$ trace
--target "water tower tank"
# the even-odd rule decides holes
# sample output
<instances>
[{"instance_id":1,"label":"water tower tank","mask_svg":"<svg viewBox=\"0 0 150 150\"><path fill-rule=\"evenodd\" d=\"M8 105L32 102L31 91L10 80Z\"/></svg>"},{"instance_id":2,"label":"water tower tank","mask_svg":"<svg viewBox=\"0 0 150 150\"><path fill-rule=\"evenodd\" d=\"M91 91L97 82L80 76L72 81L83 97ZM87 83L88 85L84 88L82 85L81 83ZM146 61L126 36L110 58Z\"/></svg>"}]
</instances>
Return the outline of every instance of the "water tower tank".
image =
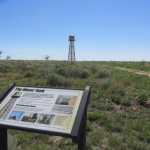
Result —
<instances>
[{"instance_id":1,"label":"water tower tank","mask_svg":"<svg viewBox=\"0 0 150 150\"><path fill-rule=\"evenodd\" d=\"M69 41L75 41L75 36L73 35L69 35Z\"/></svg>"}]
</instances>

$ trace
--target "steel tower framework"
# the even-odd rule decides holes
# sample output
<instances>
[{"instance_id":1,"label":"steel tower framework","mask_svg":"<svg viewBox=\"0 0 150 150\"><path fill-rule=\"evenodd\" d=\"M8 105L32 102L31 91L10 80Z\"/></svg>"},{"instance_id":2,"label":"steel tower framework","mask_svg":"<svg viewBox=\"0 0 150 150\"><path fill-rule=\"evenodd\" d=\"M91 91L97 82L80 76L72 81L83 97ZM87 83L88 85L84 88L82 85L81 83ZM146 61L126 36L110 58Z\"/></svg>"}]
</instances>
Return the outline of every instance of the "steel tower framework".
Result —
<instances>
[{"instance_id":1,"label":"steel tower framework","mask_svg":"<svg viewBox=\"0 0 150 150\"><path fill-rule=\"evenodd\" d=\"M74 45L75 37L74 35L69 35L69 39L70 43L69 44L69 48L68 61L75 61L76 60L75 55L75 49Z\"/></svg>"}]
</instances>

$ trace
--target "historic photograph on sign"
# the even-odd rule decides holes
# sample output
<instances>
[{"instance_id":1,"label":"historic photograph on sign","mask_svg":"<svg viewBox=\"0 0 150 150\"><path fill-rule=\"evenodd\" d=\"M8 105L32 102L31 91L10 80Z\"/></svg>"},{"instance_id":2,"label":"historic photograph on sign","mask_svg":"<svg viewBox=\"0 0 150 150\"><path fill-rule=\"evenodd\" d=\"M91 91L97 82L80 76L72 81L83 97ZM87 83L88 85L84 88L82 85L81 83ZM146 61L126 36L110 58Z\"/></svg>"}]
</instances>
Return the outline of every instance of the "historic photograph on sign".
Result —
<instances>
[{"instance_id":1,"label":"historic photograph on sign","mask_svg":"<svg viewBox=\"0 0 150 150\"><path fill-rule=\"evenodd\" d=\"M68 127L70 120L70 116L56 116L54 121L53 124L55 126L59 126Z\"/></svg>"},{"instance_id":2,"label":"historic photograph on sign","mask_svg":"<svg viewBox=\"0 0 150 150\"><path fill-rule=\"evenodd\" d=\"M14 120L18 121L21 120L21 119L25 112L23 111L19 111L13 110L7 118L8 119Z\"/></svg>"},{"instance_id":3,"label":"historic photograph on sign","mask_svg":"<svg viewBox=\"0 0 150 150\"><path fill-rule=\"evenodd\" d=\"M37 120L36 123L45 124L51 124L51 121L52 123L54 116L55 118L55 115L45 114L40 114L40 115Z\"/></svg>"},{"instance_id":4,"label":"historic photograph on sign","mask_svg":"<svg viewBox=\"0 0 150 150\"><path fill-rule=\"evenodd\" d=\"M30 122L34 123L37 119L38 118L38 114L36 113L26 112L23 117L21 121Z\"/></svg>"},{"instance_id":5,"label":"historic photograph on sign","mask_svg":"<svg viewBox=\"0 0 150 150\"><path fill-rule=\"evenodd\" d=\"M51 112L53 113L66 114L72 114L73 110L73 107L63 106L54 105L54 107L53 107Z\"/></svg>"},{"instance_id":6,"label":"historic photograph on sign","mask_svg":"<svg viewBox=\"0 0 150 150\"><path fill-rule=\"evenodd\" d=\"M5 119L7 115L8 115L11 110L17 99L18 98L11 98L3 107L0 111L0 117L1 119Z\"/></svg>"},{"instance_id":7,"label":"historic photograph on sign","mask_svg":"<svg viewBox=\"0 0 150 150\"><path fill-rule=\"evenodd\" d=\"M63 95L59 95L57 99L55 104L64 105L74 106L76 102L77 96Z\"/></svg>"}]
</instances>

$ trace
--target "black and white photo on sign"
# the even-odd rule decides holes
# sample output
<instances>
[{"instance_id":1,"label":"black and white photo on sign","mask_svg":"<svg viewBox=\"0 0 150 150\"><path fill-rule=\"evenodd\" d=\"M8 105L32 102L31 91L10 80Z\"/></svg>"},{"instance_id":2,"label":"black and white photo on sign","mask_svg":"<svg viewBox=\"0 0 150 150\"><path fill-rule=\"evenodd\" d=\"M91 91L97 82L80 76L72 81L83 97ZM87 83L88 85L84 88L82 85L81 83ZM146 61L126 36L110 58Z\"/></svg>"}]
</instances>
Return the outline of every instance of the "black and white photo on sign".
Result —
<instances>
[{"instance_id":1,"label":"black and white photo on sign","mask_svg":"<svg viewBox=\"0 0 150 150\"><path fill-rule=\"evenodd\" d=\"M34 123L37 119L39 115L38 113L26 112L21 120L22 121L26 122L30 122Z\"/></svg>"},{"instance_id":2,"label":"black and white photo on sign","mask_svg":"<svg viewBox=\"0 0 150 150\"><path fill-rule=\"evenodd\" d=\"M40 114L40 115L37 120L36 123L43 124L51 124L55 116L56 115L50 114Z\"/></svg>"}]
</instances>

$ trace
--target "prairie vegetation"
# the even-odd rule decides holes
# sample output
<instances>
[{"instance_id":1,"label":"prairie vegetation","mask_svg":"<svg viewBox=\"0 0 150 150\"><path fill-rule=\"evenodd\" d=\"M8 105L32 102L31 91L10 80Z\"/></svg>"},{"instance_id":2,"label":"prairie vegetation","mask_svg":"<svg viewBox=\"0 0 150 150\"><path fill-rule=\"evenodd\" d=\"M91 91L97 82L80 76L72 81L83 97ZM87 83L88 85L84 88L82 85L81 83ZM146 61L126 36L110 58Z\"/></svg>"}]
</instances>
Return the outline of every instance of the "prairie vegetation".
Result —
<instances>
[{"instance_id":1,"label":"prairie vegetation","mask_svg":"<svg viewBox=\"0 0 150 150\"><path fill-rule=\"evenodd\" d=\"M55 61L33 61L11 60L10 61L4 60L0 60L0 94L10 82L14 82L18 85L44 86L55 87L82 88L88 85L91 86L91 95L88 107L87 122L87 139L86 146L87 150L146 150L150 149L150 78L147 76L121 70L114 68L117 67L121 67L141 70L150 71L150 63L145 61L139 62L94 62L96 61L89 62L85 61L81 62ZM9 150L49 150L47 149L56 150L77 150L77 144L72 143L71 139L40 134L9 130L8 133L8 142Z\"/></svg>"}]
</instances>

